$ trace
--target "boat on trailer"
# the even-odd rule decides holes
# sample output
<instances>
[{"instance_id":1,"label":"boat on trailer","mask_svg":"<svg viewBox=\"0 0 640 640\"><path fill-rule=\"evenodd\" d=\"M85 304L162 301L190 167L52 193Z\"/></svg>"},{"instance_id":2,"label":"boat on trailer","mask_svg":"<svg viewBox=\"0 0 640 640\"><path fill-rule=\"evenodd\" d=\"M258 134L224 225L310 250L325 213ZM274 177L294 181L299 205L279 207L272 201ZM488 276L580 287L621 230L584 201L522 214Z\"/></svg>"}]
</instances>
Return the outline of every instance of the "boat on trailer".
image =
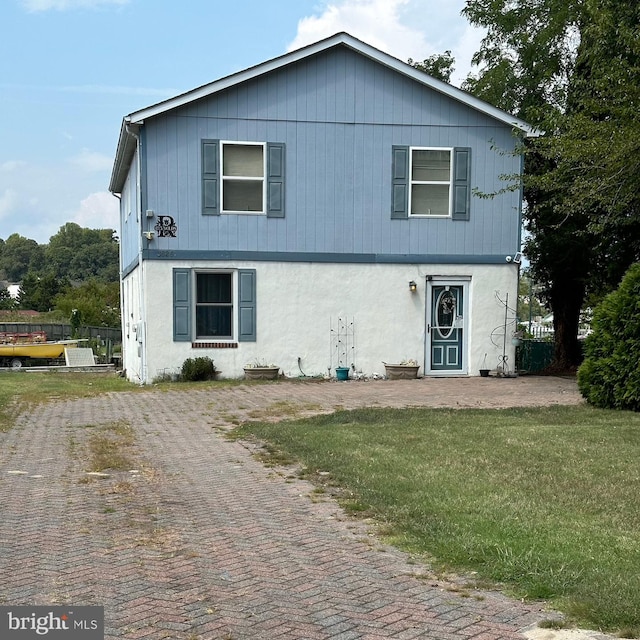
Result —
<instances>
[{"instance_id":1,"label":"boat on trailer","mask_svg":"<svg viewBox=\"0 0 640 640\"><path fill-rule=\"evenodd\" d=\"M55 360L64 356L65 349L77 347L79 340L73 339L47 342L45 332L37 332L28 334L4 333L0 334L0 366L16 368L22 368L28 359L35 359Z\"/></svg>"}]
</instances>

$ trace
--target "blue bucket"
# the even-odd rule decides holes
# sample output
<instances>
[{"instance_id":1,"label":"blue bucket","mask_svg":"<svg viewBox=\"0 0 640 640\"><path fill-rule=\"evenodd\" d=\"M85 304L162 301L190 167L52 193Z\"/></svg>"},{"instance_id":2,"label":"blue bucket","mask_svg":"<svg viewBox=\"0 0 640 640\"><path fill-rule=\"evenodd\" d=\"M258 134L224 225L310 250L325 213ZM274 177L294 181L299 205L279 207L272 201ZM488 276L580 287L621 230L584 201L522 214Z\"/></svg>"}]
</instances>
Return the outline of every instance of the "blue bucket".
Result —
<instances>
[{"instance_id":1,"label":"blue bucket","mask_svg":"<svg viewBox=\"0 0 640 640\"><path fill-rule=\"evenodd\" d=\"M341 381L345 381L349 379L349 367L337 367L336 370L336 376L337 380Z\"/></svg>"}]
</instances>

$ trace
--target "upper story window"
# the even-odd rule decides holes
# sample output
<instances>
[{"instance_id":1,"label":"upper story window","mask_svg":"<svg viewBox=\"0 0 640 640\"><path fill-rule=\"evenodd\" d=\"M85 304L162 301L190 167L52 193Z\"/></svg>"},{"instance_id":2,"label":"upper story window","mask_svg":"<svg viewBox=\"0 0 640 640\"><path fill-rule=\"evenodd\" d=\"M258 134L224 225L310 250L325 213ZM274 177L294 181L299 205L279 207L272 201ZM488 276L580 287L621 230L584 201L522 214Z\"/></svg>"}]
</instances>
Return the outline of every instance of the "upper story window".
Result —
<instances>
[{"instance_id":1,"label":"upper story window","mask_svg":"<svg viewBox=\"0 0 640 640\"><path fill-rule=\"evenodd\" d=\"M410 200L410 215L415 216L432 216L449 217L451 212L452 149L428 148L412 148L410 156L410 173L411 177Z\"/></svg>"},{"instance_id":2,"label":"upper story window","mask_svg":"<svg viewBox=\"0 0 640 640\"><path fill-rule=\"evenodd\" d=\"M221 142L222 163L222 178L221 182L222 194L222 212L264 213L265 189L265 149L263 144Z\"/></svg>"},{"instance_id":3,"label":"upper story window","mask_svg":"<svg viewBox=\"0 0 640 640\"><path fill-rule=\"evenodd\" d=\"M271 218L285 218L285 143L265 142L237 142L203 139L201 143L201 153L202 213L208 215L233 214L263 214Z\"/></svg>"},{"instance_id":4,"label":"upper story window","mask_svg":"<svg viewBox=\"0 0 640 640\"><path fill-rule=\"evenodd\" d=\"M391 219L428 218L447 218L466 221L470 220L471 172L471 148L467 147L441 148L429 147L412 147L405 145L393 145L392 151Z\"/></svg>"}]
</instances>

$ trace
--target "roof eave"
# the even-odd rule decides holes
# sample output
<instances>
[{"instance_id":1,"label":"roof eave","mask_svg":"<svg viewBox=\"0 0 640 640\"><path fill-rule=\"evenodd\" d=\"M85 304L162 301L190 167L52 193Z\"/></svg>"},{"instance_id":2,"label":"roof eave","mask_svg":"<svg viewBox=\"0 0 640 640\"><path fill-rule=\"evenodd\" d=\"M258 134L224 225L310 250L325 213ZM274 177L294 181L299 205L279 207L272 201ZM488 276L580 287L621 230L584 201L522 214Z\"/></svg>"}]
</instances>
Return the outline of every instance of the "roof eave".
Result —
<instances>
[{"instance_id":1,"label":"roof eave","mask_svg":"<svg viewBox=\"0 0 640 640\"><path fill-rule=\"evenodd\" d=\"M131 161L135 153L137 146L137 135L139 128L139 124L132 124L127 116L122 122L109 188L110 193L121 194L129 172Z\"/></svg>"}]
</instances>

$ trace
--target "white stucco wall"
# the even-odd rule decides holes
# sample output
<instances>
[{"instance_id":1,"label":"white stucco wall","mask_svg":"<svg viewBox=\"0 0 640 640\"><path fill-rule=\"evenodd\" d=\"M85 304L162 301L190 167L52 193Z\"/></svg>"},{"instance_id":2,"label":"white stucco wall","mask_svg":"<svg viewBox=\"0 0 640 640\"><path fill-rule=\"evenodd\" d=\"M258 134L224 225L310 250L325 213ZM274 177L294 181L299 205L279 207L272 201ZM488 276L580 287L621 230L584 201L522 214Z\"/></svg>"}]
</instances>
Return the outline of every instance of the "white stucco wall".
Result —
<instances>
[{"instance_id":1,"label":"white stucco wall","mask_svg":"<svg viewBox=\"0 0 640 640\"><path fill-rule=\"evenodd\" d=\"M286 376L333 374L339 360L330 329L337 329L339 318L353 325L353 341L349 337L347 364L363 374L384 373L383 363L414 359L420 363L422 374L425 362L425 313L427 276L468 279L468 312L464 322L467 335L465 358L468 375L478 375L486 352L488 368L495 369L503 350L505 307L499 300L508 297L514 309L517 298L517 266L513 264L497 265L380 265L251 262L207 263L200 261L149 261L127 278L131 283L130 299L134 314L128 321L134 322L140 313L146 316L143 339L147 352L138 359L136 339L124 326L126 356L125 363L130 380L137 375L147 383L162 373L177 372L187 357L211 356L223 377L242 377L244 364L256 361L278 364ZM237 349L192 348L190 342L174 342L172 322L172 272L172 268L256 269L257 299L257 342L239 343ZM508 314L506 350L510 367L514 362L514 349L511 344L515 314L511 309ZM409 280L415 280L419 287L414 294L409 291ZM142 297L138 289L138 282L142 282Z\"/></svg>"},{"instance_id":2,"label":"white stucco wall","mask_svg":"<svg viewBox=\"0 0 640 640\"><path fill-rule=\"evenodd\" d=\"M140 383L145 382L143 366L143 351L144 335L142 285L142 269L140 266L122 280L121 287L122 321L122 366L129 380Z\"/></svg>"}]
</instances>

